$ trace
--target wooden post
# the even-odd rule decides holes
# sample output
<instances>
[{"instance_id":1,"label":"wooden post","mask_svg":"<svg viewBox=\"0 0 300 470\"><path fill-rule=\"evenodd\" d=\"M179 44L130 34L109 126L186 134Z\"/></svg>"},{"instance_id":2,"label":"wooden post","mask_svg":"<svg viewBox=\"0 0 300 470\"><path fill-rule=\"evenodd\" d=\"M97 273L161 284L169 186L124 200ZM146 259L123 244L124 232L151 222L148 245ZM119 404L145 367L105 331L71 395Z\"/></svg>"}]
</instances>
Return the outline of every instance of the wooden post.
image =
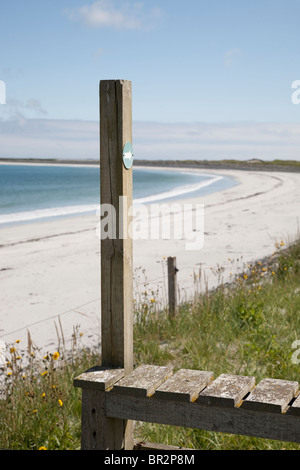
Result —
<instances>
[{"instance_id":1,"label":"wooden post","mask_svg":"<svg viewBox=\"0 0 300 470\"><path fill-rule=\"evenodd\" d=\"M100 81L100 177L101 205L108 204L114 207L116 216L115 223L115 232L116 238L110 237L101 240L101 312L102 332L101 336L102 350L102 365L107 366L124 368L126 373L131 372L133 365L133 271L132 238L126 235L129 222L127 209L132 205L132 169L126 169L122 158L124 145L128 142L132 143L132 101L131 82L120 80Z\"/></svg>"},{"instance_id":2,"label":"wooden post","mask_svg":"<svg viewBox=\"0 0 300 470\"><path fill-rule=\"evenodd\" d=\"M100 178L101 204L109 204L113 206L116 214L115 222L116 238L101 239L101 328L102 366L124 368L125 374L131 372L133 368L133 266L132 239L127 236L128 218L128 209L132 204L132 169L126 169L123 163L123 148L127 142L132 143L132 95L131 82L122 80L100 81ZM132 449L133 445L133 422L115 419L113 423L106 419L112 438L112 443L109 447L115 449L121 448Z\"/></svg>"},{"instance_id":3,"label":"wooden post","mask_svg":"<svg viewBox=\"0 0 300 470\"><path fill-rule=\"evenodd\" d=\"M169 315L171 318L176 316L178 308L177 303L177 276L176 257L169 257L168 260L168 286L169 308Z\"/></svg>"},{"instance_id":4,"label":"wooden post","mask_svg":"<svg viewBox=\"0 0 300 470\"><path fill-rule=\"evenodd\" d=\"M123 149L126 143L132 144L132 99L131 82L122 80L106 80L100 82L100 214L104 220L108 216L108 230L101 225L100 235L101 241L101 356L102 368L114 369L123 368L126 375L133 370L133 272L132 239L127 236L127 228L129 224L128 209L132 203L132 168L127 169L123 162ZM82 389L82 449L108 450L133 449L133 421L106 417L105 409L106 397L104 390Z\"/></svg>"}]
</instances>

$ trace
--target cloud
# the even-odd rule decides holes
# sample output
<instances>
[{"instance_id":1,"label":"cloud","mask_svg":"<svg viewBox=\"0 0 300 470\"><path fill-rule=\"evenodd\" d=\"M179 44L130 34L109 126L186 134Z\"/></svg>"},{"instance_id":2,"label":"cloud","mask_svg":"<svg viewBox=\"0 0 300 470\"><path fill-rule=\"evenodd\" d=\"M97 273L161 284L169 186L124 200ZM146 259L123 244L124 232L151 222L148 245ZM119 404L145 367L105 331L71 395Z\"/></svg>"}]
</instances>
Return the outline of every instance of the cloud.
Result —
<instances>
[{"instance_id":1,"label":"cloud","mask_svg":"<svg viewBox=\"0 0 300 470\"><path fill-rule=\"evenodd\" d=\"M178 123L174 124L148 123L134 123L134 143L135 154L138 158L153 159L174 159L183 160L187 159L200 160L210 160L231 159L246 160L254 158L265 160L283 159L300 160L299 148L300 142L300 124L240 122L241 123Z\"/></svg>"},{"instance_id":2,"label":"cloud","mask_svg":"<svg viewBox=\"0 0 300 470\"><path fill-rule=\"evenodd\" d=\"M0 157L38 158L95 159L99 158L99 126L97 122L64 120L36 119L27 119L22 116L16 116L12 119L8 120L0 120Z\"/></svg>"},{"instance_id":3,"label":"cloud","mask_svg":"<svg viewBox=\"0 0 300 470\"><path fill-rule=\"evenodd\" d=\"M36 114L41 115L47 115L47 111L46 110L42 108L41 103L37 100L33 98L32 98L28 100L25 106L28 109L35 112Z\"/></svg>"},{"instance_id":4,"label":"cloud","mask_svg":"<svg viewBox=\"0 0 300 470\"><path fill-rule=\"evenodd\" d=\"M238 48L234 48L236 49L231 49L226 51L224 55L224 63L225 67L227 67L231 66L234 60L234 58L241 55L241 50Z\"/></svg>"},{"instance_id":5,"label":"cloud","mask_svg":"<svg viewBox=\"0 0 300 470\"><path fill-rule=\"evenodd\" d=\"M99 0L89 5L84 5L80 7L65 10L64 13L70 20L83 22L88 28L97 28L106 27L121 30L127 29L132 30L145 30L152 29L156 22L161 16L162 12L160 8L153 8L149 11L145 11L143 3L135 3L131 4L127 2L122 4L120 7L116 7L112 1L104 0Z\"/></svg>"},{"instance_id":6,"label":"cloud","mask_svg":"<svg viewBox=\"0 0 300 470\"><path fill-rule=\"evenodd\" d=\"M231 159L246 160L254 158L265 160L283 159L300 160L300 124L266 123L179 123L173 124L149 122L133 122L133 146L136 159L162 160L166 159L171 160L210 160ZM0 119L0 157L23 157L77 159L99 159L99 123L94 121L35 119L27 119L23 117L17 117L5 121Z\"/></svg>"},{"instance_id":7,"label":"cloud","mask_svg":"<svg viewBox=\"0 0 300 470\"><path fill-rule=\"evenodd\" d=\"M12 98L7 98L5 106L0 107L2 112L3 110L3 115L10 120L23 120L32 117L37 117L46 116L47 112L42 106L40 102L36 99L32 98L25 102Z\"/></svg>"}]
</instances>

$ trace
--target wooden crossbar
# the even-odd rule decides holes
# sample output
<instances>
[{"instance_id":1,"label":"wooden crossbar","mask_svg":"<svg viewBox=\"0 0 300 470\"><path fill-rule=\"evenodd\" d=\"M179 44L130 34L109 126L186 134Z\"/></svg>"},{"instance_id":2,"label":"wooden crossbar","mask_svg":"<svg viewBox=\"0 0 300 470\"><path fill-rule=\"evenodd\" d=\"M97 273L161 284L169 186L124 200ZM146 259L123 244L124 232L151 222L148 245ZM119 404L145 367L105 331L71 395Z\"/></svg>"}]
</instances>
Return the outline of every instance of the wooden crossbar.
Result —
<instances>
[{"instance_id":1,"label":"wooden crossbar","mask_svg":"<svg viewBox=\"0 0 300 470\"><path fill-rule=\"evenodd\" d=\"M109 369L101 367L85 372L75 379L74 385L83 389L83 392L93 391L102 394L102 402L106 419L113 418L157 423L213 431L300 443L300 398L298 382L275 379L264 379L256 385L254 377L223 374L213 380L213 372L182 369L173 374L172 368L149 365L141 365L126 377L123 369Z\"/></svg>"}]
</instances>

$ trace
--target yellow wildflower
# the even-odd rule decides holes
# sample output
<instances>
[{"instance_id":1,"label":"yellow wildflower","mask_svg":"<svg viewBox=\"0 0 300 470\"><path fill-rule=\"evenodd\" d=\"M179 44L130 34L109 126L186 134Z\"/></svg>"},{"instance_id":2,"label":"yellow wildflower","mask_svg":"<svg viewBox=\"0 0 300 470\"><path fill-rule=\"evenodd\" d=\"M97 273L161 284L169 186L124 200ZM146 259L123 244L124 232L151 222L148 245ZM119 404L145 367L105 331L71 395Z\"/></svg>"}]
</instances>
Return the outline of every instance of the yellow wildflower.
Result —
<instances>
[{"instance_id":1,"label":"yellow wildflower","mask_svg":"<svg viewBox=\"0 0 300 470\"><path fill-rule=\"evenodd\" d=\"M63 406L63 403L61 399L59 399L58 402L61 407Z\"/></svg>"},{"instance_id":2,"label":"yellow wildflower","mask_svg":"<svg viewBox=\"0 0 300 470\"><path fill-rule=\"evenodd\" d=\"M53 355L53 359L56 360L60 357L59 352L55 352Z\"/></svg>"},{"instance_id":3,"label":"yellow wildflower","mask_svg":"<svg viewBox=\"0 0 300 470\"><path fill-rule=\"evenodd\" d=\"M46 450L48 449L44 446L42 446L38 449L41 450Z\"/></svg>"},{"instance_id":4,"label":"yellow wildflower","mask_svg":"<svg viewBox=\"0 0 300 470\"><path fill-rule=\"evenodd\" d=\"M45 371L41 373L41 376L45 376L47 373L47 371Z\"/></svg>"}]
</instances>

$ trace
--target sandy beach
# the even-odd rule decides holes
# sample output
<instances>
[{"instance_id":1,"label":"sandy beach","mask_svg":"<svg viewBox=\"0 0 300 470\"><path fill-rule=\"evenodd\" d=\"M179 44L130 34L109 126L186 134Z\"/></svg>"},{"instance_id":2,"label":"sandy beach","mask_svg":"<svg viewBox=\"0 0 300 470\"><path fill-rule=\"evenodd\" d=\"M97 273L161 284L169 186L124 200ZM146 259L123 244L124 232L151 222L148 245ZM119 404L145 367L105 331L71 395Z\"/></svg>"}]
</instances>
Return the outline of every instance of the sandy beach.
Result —
<instances>
[{"instance_id":1,"label":"sandy beach","mask_svg":"<svg viewBox=\"0 0 300 470\"><path fill-rule=\"evenodd\" d=\"M58 346L57 328L62 325L65 341L69 344L74 328L83 333L82 344L89 346L97 345L100 340L100 244L96 229L98 221L95 214L0 228L0 303L1 307L0 340L8 344L17 340L26 345L28 330L36 346L52 353ZM135 296L137 300L145 288L157 302L166 300L166 257L176 256L181 300L195 292L195 277L201 268L203 282L201 287L213 288L219 281L217 270L222 267L222 279L228 280L246 265L273 253L277 242L283 240L286 244L298 237L300 205L300 173L292 173L200 170L204 172L233 176L240 183L229 189L197 199L184 199L181 203L204 204L204 247L198 250L187 251L185 238L178 240L134 240L134 280Z\"/></svg>"}]
</instances>

